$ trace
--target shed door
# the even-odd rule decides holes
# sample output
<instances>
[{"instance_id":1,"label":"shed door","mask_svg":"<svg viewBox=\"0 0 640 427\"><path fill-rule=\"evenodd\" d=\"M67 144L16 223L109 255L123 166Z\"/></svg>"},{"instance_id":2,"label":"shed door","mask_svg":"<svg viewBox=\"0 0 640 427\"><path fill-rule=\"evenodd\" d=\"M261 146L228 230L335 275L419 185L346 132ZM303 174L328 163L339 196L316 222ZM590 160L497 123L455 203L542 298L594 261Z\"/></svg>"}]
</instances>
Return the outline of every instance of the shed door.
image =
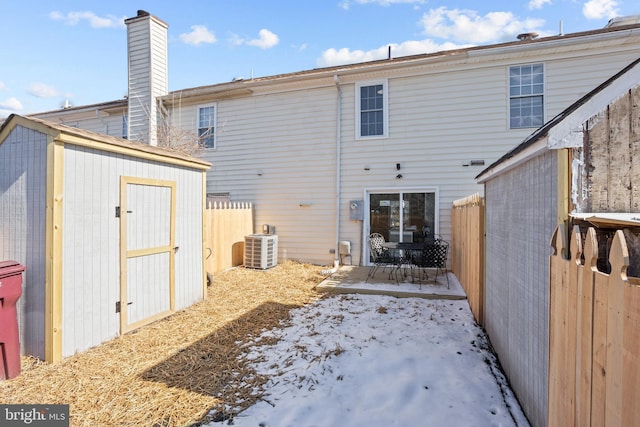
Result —
<instances>
[{"instance_id":1,"label":"shed door","mask_svg":"<svg viewBox=\"0 0 640 427\"><path fill-rule=\"evenodd\" d=\"M120 301L117 308L120 312L120 328L121 334L166 316L174 311L174 291L175 223L175 182L127 177L121 177L120 193Z\"/></svg>"}]
</instances>

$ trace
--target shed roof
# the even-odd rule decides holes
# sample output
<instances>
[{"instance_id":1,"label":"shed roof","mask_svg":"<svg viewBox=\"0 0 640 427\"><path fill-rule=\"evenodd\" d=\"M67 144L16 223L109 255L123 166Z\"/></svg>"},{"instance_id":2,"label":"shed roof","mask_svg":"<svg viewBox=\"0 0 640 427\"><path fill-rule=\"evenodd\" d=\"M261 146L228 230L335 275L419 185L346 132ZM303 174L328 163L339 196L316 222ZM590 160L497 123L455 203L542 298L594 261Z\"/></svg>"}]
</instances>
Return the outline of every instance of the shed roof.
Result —
<instances>
[{"instance_id":1,"label":"shed roof","mask_svg":"<svg viewBox=\"0 0 640 427\"><path fill-rule=\"evenodd\" d=\"M105 151L118 153L165 163L189 167L205 171L211 167L210 163L195 157L165 148L152 146L142 143L102 134L33 117L27 117L11 114L0 127L0 144L2 144L10 132L17 126L23 126L49 135L53 138L64 143L78 145Z\"/></svg>"},{"instance_id":2,"label":"shed roof","mask_svg":"<svg viewBox=\"0 0 640 427\"><path fill-rule=\"evenodd\" d=\"M584 122L606 109L608 105L621 96L628 90L640 84L640 57L621 70L561 112L531 134L523 141L490 165L476 176L476 180L481 183L498 174L512 168L535 155L542 150L578 147L582 145L582 131L581 127Z\"/></svg>"}]
</instances>

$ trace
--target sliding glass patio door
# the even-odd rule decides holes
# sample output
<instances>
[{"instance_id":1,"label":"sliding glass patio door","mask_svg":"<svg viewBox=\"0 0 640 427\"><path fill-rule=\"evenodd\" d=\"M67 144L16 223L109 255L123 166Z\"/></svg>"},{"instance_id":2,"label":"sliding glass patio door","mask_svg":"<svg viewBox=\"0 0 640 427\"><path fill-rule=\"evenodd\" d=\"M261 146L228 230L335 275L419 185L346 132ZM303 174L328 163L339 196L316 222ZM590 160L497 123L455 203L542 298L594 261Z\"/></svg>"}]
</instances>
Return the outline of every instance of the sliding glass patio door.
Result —
<instances>
[{"instance_id":1,"label":"sliding glass patio door","mask_svg":"<svg viewBox=\"0 0 640 427\"><path fill-rule=\"evenodd\" d=\"M422 192L399 192L369 193L369 233L379 233L383 235L386 241L401 242L422 242L428 236L436 232L437 222L436 196L434 191L426 191Z\"/></svg>"}]
</instances>

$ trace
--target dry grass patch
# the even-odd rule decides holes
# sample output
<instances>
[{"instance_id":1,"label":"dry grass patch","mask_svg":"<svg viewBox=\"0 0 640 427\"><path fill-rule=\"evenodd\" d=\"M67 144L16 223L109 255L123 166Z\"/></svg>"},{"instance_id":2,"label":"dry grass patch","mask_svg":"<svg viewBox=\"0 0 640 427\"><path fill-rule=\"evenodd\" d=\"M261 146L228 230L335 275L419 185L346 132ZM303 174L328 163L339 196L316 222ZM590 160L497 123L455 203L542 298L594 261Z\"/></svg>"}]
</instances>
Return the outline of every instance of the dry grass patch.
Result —
<instances>
[{"instance_id":1,"label":"dry grass patch","mask_svg":"<svg viewBox=\"0 0 640 427\"><path fill-rule=\"evenodd\" d=\"M239 360L242 350L241 344L289 319L289 311L320 298L314 287L323 280L320 266L287 261L271 269L263 271L238 268L216 274L206 300L178 313L52 365L48 365L31 358L22 358L22 374L14 379L0 382L0 402L9 404L18 403L70 404L71 426L180 426L198 423L212 408L222 415L225 407L248 407L261 397L253 393L254 387L266 381Z\"/></svg>"}]
</instances>

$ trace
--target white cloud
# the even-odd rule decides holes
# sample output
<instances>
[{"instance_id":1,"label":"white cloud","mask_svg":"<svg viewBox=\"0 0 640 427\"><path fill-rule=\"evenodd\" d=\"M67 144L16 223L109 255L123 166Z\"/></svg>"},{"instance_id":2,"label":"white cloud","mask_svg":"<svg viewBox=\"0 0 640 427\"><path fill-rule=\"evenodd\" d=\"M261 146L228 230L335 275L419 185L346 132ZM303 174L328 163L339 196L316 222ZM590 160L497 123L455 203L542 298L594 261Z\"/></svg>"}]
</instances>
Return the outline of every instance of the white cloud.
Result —
<instances>
[{"instance_id":1,"label":"white cloud","mask_svg":"<svg viewBox=\"0 0 640 427\"><path fill-rule=\"evenodd\" d=\"M469 47L471 45L459 45L447 42L441 45L429 39L420 41L407 41L400 44L392 44L383 46L369 51L355 50L351 50L347 48L336 49L332 48L324 51L321 57L317 60L318 66L322 67L356 63L382 59L387 59L389 52L389 46L391 46L391 57L397 57L428 53L459 48Z\"/></svg>"},{"instance_id":2,"label":"white cloud","mask_svg":"<svg viewBox=\"0 0 640 427\"><path fill-rule=\"evenodd\" d=\"M540 9L546 4L552 4L552 0L530 0L528 6L530 10L539 9Z\"/></svg>"},{"instance_id":3,"label":"white cloud","mask_svg":"<svg viewBox=\"0 0 640 427\"><path fill-rule=\"evenodd\" d=\"M588 19L598 19L607 18L611 19L619 15L619 11L617 8L619 2L615 0L591 0L584 3L583 8L583 15Z\"/></svg>"},{"instance_id":4,"label":"white cloud","mask_svg":"<svg viewBox=\"0 0 640 427\"><path fill-rule=\"evenodd\" d=\"M3 111L15 112L23 109L23 105L22 104L19 100L14 97L10 97L12 98L9 98L4 101L0 101L0 110Z\"/></svg>"},{"instance_id":5,"label":"white cloud","mask_svg":"<svg viewBox=\"0 0 640 427\"><path fill-rule=\"evenodd\" d=\"M6 90L7 88L5 84L1 81L0 82L0 90Z\"/></svg>"},{"instance_id":6,"label":"white cloud","mask_svg":"<svg viewBox=\"0 0 640 427\"><path fill-rule=\"evenodd\" d=\"M449 9L445 7L439 7L424 14L420 22L423 26L425 34L431 37L424 40L414 41L406 41L400 44L391 44L391 57L397 57L463 48L479 44L509 40L515 41L517 35L523 32L537 31L543 35L545 34L538 29L544 25L544 20L536 19L519 19L509 12L492 12L480 17L476 11L470 10ZM388 44L368 51L358 50L352 50L348 48L334 49L327 49L317 61L318 66L330 66L355 63L388 58ZM541 4L552 0L532 0ZM361 2L374 1L376 0L357 0ZM375 2L382 4L383 0Z\"/></svg>"},{"instance_id":7,"label":"white cloud","mask_svg":"<svg viewBox=\"0 0 640 427\"><path fill-rule=\"evenodd\" d=\"M59 96L58 90L53 87L40 82L36 82L31 84L26 91L31 95L40 98L46 98Z\"/></svg>"},{"instance_id":8,"label":"white cloud","mask_svg":"<svg viewBox=\"0 0 640 427\"><path fill-rule=\"evenodd\" d=\"M248 40L237 35L232 35L230 41L234 45L245 45L254 46L258 47L262 49L267 49L273 47L279 43L279 37L271 31L266 29L259 30L259 38L250 40Z\"/></svg>"},{"instance_id":9,"label":"white cloud","mask_svg":"<svg viewBox=\"0 0 640 427\"><path fill-rule=\"evenodd\" d=\"M58 11L54 11L49 14L50 19L61 21L69 25L76 25L81 21L87 21L92 28L121 28L125 27L124 21L127 17L116 17L112 15L108 15L105 17L100 17L93 13L88 11L78 12L68 12L66 15Z\"/></svg>"},{"instance_id":10,"label":"white cloud","mask_svg":"<svg viewBox=\"0 0 640 427\"><path fill-rule=\"evenodd\" d=\"M393 4L422 4L427 3L427 0L346 0L339 3L340 7L346 10L350 8L350 3L365 4L377 4L381 6L389 6Z\"/></svg>"},{"instance_id":11,"label":"white cloud","mask_svg":"<svg viewBox=\"0 0 640 427\"><path fill-rule=\"evenodd\" d=\"M186 44L191 45L197 46L204 43L211 44L216 43L217 40L215 36L212 32L208 30L206 26L200 25L195 25L191 26L192 31L189 33L184 33L179 35L180 40Z\"/></svg>"},{"instance_id":12,"label":"white cloud","mask_svg":"<svg viewBox=\"0 0 640 427\"><path fill-rule=\"evenodd\" d=\"M247 41L245 44L258 47L262 49L267 49L273 47L279 43L279 37L272 32L266 29L261 29L259 32L259 38Z\"/></svg>"},{"instance_id":13,"label":"white cloud","mask_svg":"<svg viewBox=\"0 0 640 427\"><path fill-rule=\"evenodd\" d=\"M510 12L490 12L483 16L472 10L449 9L445 7L430 10L422 16L421 22L424 28L424 33L430 36L442 39L452 40L456 42L478 44L508 40L514 40L516 35L523 32L531 32L544 25L544 20L538 19L528 19L520 20Z\"/></svg>"}]
</instances>

